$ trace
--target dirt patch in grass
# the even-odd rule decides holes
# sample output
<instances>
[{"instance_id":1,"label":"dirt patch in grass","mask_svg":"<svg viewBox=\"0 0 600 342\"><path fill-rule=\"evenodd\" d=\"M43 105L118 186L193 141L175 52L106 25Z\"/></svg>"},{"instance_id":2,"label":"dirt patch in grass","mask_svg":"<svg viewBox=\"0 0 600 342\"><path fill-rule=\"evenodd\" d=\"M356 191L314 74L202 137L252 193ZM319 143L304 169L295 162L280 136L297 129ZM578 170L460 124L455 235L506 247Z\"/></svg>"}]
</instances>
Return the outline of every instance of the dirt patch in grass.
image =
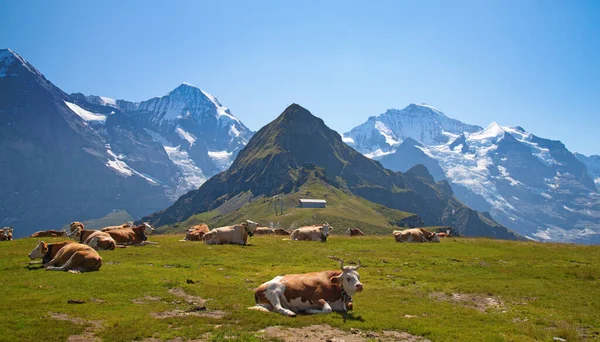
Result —
<instances>
[{"instance_id":1,"label":"dirt patch in grass","mask_svg":"<svg viewBox=\"0 0 600 342\"><path fill-rule=\"evenodd\" d=\"M409 334L404 332L392 331L375 332L369 331L362 331L358 329L351 329L351 331L346 331L334 328L328 325L312 325L300 328L286 328L279 326L271 326L259 332L270 338L276 338L288 342L322 341L341 342L359 342L376 340L379 341L393 341L424 342L431 342L422 337Z\"/></svg>"},{"instance_id":2,"label":"dirt patch in grass","mask_svg":"<svg viewBox=\"0 0 600 342\"><path fill-rule=\"evenodd\" d=\"M187 294L180 288L173 288L169 290L169 294L170 293L176 296L184 299L188 304L195 305L200 305L200 306L204 305L208 301L205 299L200 297Z\"/></svg>"},{"instance_id":3,"label":"dirt patch in grass","mask_svg":"<svg viewBox=\"0 0 600 342\"><path fill-rule=\"evenodd\" d=\"M169 311L151 313L151 316L160 319L176 317L180 317L193 316L220 319L228 313L220 310L206 310L205 303L209 300L196 296L187 294L180 288L173 288L168 291L170 293L185 300L187 304L193 305L190 309L186 310L177 309ZM155 298L154 296L149 298Z\"/></svg>"},{"instance_id":4,"label":"dirt patch in grass","mask_svg":"<svg viewBox=\"0 0 600 342\"><path fill-rule=\"evenodd\" d=\"M493 296L489 295L476 294L458 293L453 293L450 295L440 292L435 293L431 293L429 297L441 301L446 301L456 303L468 307L473 308L481 312L485 313L489 309L500 310L504 312L507 310L503 302L499 299Z\"/></svg>"},{"instance_id":5,"label":"dirt patch in grass","mask_svg":"<svg viewBox=\"0 0 600 342\"><path fill-rule=\"evenodd\" d=\"M157 302L161 301L161 298L159 297L154 297L146 295L146 296L139 298L134 299L131 301L135 304L148 304L152 302Z\"/></svg>"},{"instance_id":6,"label":"dirt patch in grass","mask_svg":"<svg viewBox=\"0 0 600 342\"><path fill-rule=\"evenodd\" d=\"M89 320L81 319L83 318L72 317L66 314L49 312L50 317L56 320L67 321L80 325L84 325L85 329L83 333L79 335L73 335L68 338L67 342L76 342L101 341L101 339L95 335L99 331L104 327L102 321Z\"/></svg>"},{"instance_id":7,"label":"dirt patch in grass","mask_svg":"<svg viewBox=\"0 0 600 342\"><path fill-rule=\"evenodd\" d=\"M200 311L188 310L186 311L184 310L177 309L175 310L160 312L155 312L151 313L151 316L158 319L163 319L167 318L192 316L210 318L221 319L228 313L220 310L208 311Z\"/></svg>"}]
</instances>

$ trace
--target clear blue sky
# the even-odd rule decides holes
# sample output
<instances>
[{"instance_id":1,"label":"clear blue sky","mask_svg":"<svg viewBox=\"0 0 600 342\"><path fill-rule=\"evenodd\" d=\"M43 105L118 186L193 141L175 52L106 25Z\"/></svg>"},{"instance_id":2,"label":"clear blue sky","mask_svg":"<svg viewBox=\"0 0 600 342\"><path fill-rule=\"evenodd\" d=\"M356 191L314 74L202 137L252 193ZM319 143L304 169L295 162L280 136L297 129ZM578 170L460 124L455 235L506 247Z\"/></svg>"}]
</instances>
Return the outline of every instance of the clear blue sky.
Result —
<instances>
[{"instance_id":1,"label":"clear blue sky","mask_svg":"<svg viewBox=\"0 0 600 342\"><path fill-rule=\"evenodd\" d=\"M251 129L256 130L272 120L290 103L299 103L324 120L331 127L342 133L389 108L403 108L412 102L425 102L464 122L486 126L494 120L502 125L519 125L539 136L561 140L572 150L587 154L600 154L600 1L510 1L210 1L0 1L0 46L14 49L66 92L79 92L137 101L165 94L185 80L213 94Z\"/></svg>"}]
</instances>

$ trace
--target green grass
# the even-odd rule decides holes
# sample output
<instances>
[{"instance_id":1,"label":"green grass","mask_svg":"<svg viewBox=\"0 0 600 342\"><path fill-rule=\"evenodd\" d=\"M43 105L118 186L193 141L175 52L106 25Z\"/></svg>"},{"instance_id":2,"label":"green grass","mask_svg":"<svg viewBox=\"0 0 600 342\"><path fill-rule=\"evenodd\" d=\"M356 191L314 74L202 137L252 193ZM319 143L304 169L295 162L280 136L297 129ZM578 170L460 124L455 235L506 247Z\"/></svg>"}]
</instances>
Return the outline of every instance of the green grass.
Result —
<instances>
[{"instance_id":1,"label":"green grass","mask_svg":"<svg viewBox=\"0 0 600 342\"><path fill-rule=\"evenodd\" d=\"M281 196L284 202L284 214L276 216L274 207L275 199L262 197L253 199L246 193L232 199L213 211L195 215L183 222L168 226L158 227L158 233L166 233L183 232L191 226L202 223L207 223L211 228L238 223L247 218L251 219L264 226L269 226L270 222L279 223L283 229L293 229L303 226L327 222L335 228L332 234L345 234L347 227L359 228L368 234L390 234L393 229L400 229L397 225L401 220L415 214L404 212L386 207L366 200L334 187L319 180L312 180L306 183L293 193ZM327 208L319 209L298 208L298 201L302 198L314 198L327 200Z\"/></svg>"},{"instance_id":2,"label":"green grass","mask_svg":"<svg viewBox=\"0 0 600 342\"><path fill-rule=\"evenodd\" d=\"M425 337L434 341L549 341L556 336L572 340L591 338L600 331L600 247L475 239L445 239L439 244L396 244L391 236L352 238L333 235L327 243L284 241L281 237L259 236L252 237L250 246L212 246L191 242L179 242L180 236L153 236L151 240L160 241L160 247L153 246L101 251L104 263L99 272L76 274L29 269L27 255L36 244L36 239L22 239L0 243L0 286L4 292L0 304L3 320L0 330L0 341L66 340L70 335L83 333L85 326L51 318L51 313L61 313L77 318L102 321L102 327L95 334L106 341L127 341L147 338L168 339L194 339L206 337L217 340L231 337L243 340L257 340L257 331L273 325L300 327L316 324L327 324L345 330L356 328L366 331L397 330ZM252 289L277 275L333 269L338 265L327 256L341 257L349 261L360 258L364 267L359 271L366 290L354 297L355 309L345 324L340 314L301 316L294 318L247 310L254 302ZM220 319L192 317L156 319L150 313L190 308L189 304L168 292L172 288L181 288L188 294L210 299L206 304L208 311L223 310L229 314ZM503 303L502 307L480 312L468 304L443 301L431 297L432 292L443 297L456 293L494 298ZM146 296L156 297L160 300L137 305L132 301ZM67 304L68 299L85 300L85 305ZM188 285L187 278L197 282Z\"/></svg>"}]
</instances>

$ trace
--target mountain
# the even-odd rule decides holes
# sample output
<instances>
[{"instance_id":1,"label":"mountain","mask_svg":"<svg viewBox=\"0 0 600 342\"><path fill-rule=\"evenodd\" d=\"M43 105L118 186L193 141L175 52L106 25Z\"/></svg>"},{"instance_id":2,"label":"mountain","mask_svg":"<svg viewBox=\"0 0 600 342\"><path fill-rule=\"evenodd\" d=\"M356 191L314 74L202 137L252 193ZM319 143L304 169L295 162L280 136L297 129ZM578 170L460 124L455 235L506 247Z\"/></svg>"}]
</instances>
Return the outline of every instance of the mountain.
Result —
<instances>
[{"instance_id":1,"label":"mountain","mask_svg":"<svg viewBox=\"0 0 600 342\"><path fill-rule=\"evenodd\" d=\"M2 49L0 56L0 226L14 226L16 236L23 236L37 230L57 228L72 221L101 218L116 210L122 210L134 217L140 217L170 205L178 195L198 186L207 178L228 166L229 160L247 140L251 132L212 96L188 85L182 85L164 97L137 103L79 94L67 94L53 84L29 63L11 49ZM171 118L179 107L181 118ZM209 127L214 129L213 136L208 133ZM201 164L202 157L208 162Z\"/></svg>"},{"instance_id":2,"label":"mountain","mask_svg":"<svg viewBox=\"0 0 600 342\"><path fill-rule=\"evenodd\" d=\"M153 98L143 102L132 102L96 96L86 96L82 94L72 94L78 104L93 107L96 111L107 113L117 111L135 124L128 129L142 135L149 136L153 142L163 147L172 163L176 166L180 175L173 190L169 194L169 198L174 201L188 191L196 188L207 179L228 167L242 147L246 145L253 133L212 95L187 83L183 83L165 96Z\"/></svg>"},{"instance_id":3,"label":"mountain","mask_svg":"<svg viewBox=\"0 0 600 342\"><path fill-rule=\"evenodd\" d=\"M474 209L488 212L500 223L523 235L543 240L600 243L600 195L584 164L560 142L538 137L519 127L506 127L493 123L486 128L475 131L454 132L455 136L445 134L452 139L425 142L406 139L389 149L386 155L378 158L383 165L395 171L405 171L417 163L425 165L430 169L436 180L447 180L458 199ZM426 114L422 119L428 129L439 123ZM365 155L376 154L377 150L364 150ZM355 140L354 144L365 146L365 141ZM446 131L440 124L437 130ZM391 131L396 137L401 133Z\"/></svg>"},{"instance_id":4,"label":"mountain","mask_svg":"<svg viewBox=\"0 0 600 342\"><path fill-rule=\"evenodd\" d=\"M297 104L292 104L280 116L257 132L239 154L229 169L216 175L203 184L198 190L192 191L183 196L167 209L144 218L156 226L171 225L185 220L194 215L215 210L232 202L239 208L253 199L295 192L306 183L308 170L321 169L321 180L331 186L389 208L418 214L427 225L451 225L464 235L514 239L519 237L485 215L468 208L455 198L446 182L435 183L425 167L415 167L405 173L393 172L384 168L380 163L367 158L344 143L340 135L326 126L324 122ZM245 194L245 201L239 200L241 194Z\"/></svg>"},{"instance_id":5,"label":"mountain","mask_svg":"<svg viewBox=\"0 0 600 342\"><path fill-rule=\"evenodd\" d=\"M392 153L397 146L406 139L411 138L426 145L435 145L445 143L453 139L458 135L464 132L475 132L481 130L480 126L469 125L448 117L440 111L426 104L412 104L401 110L391 109L380 115L369 117L367 121L343 135L344 142L369 157L375 158Z\"/></svg>"},{"instance_id":6,"label":"mountain","mask_svg":"<svg viewBox=\"0 0 600 342\"><path fill-rule=\"evenodd\" d=\"M596 155L586 156L578 153L574 153L578 160L586 166L589 176L594 179L596 186L600 192L600 156Z\"/></svg>"}]
</instances>

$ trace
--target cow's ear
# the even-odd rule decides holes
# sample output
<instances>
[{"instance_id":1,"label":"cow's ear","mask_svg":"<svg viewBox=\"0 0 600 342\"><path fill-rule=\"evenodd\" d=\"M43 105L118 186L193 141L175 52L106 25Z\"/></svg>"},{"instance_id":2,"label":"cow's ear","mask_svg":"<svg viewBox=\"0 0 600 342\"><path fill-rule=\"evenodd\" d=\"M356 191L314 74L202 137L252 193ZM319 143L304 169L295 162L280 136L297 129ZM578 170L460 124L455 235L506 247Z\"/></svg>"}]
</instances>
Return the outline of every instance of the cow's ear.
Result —
<instances>
[{"instance_id":1,"label":"cow's ear","mask_svg":"<svg viewBox=\"0 0 600 342\"><path fill-rule=\"evenodd\" d=\"M342 274L338 275L340 276L335 276L330 278L331 283L335 284L339 284L341 283L340 279L341 281Z\"/></svg>"},{"instance_id":2,"label":"cow's ear","mask_svg":"<svg viewBox=\"0 0 600 342\"><path fill-rule=\"evenodd\" d=\"M322 225L320 228L319 226L319 230L322 231L323 229Z\"/></svg>"}]
</instances>

